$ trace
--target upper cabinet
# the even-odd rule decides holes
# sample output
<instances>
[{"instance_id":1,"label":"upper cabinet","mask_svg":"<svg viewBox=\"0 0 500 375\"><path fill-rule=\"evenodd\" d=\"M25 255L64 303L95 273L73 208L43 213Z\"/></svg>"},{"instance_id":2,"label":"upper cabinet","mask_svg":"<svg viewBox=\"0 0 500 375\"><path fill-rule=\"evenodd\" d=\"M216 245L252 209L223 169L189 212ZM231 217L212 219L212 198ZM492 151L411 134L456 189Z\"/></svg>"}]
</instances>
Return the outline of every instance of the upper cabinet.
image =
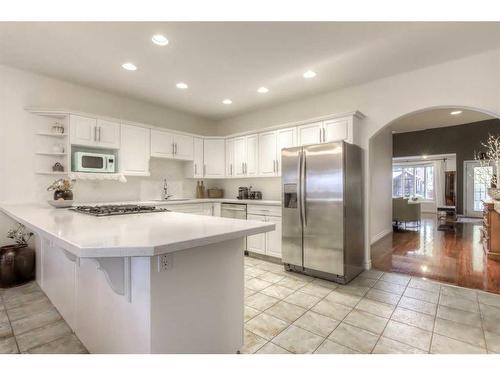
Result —
<instances>
[{"instance_id":1,"label":"upper cabinet","mask_svg":"<svg viewBox=\"0 0 500 375\"><path fill-rule=\"evenodd\" d=\"M191 173L188 173L188 177L201 178L205 177L203 173L204 166L203 168L204 162L204 142L202 138L194 137L193 158L193 162L192 169Z\"/></svg>"},{"instance_id":2,"label":"upper cabinet","mask_svg":"<svg viewBox=\"0 0 500 375\"><path fill-rule=\"evenodd\" d=\"M116 122L76 115L70 115L70 143L76 145L95 147L109 148L116 149L120 147L120 124Z\"/></svg>"},{"instance_id":3,"label":"upper cabinet","mask_svg":"<svg viewBox=\"0 0 500 375\"><path fill-rule=\"evenodd\" d=\"M287 129L281 129L276 131L272 131L259 134L259 150L258 154L259 160L259 176L281 176L281 151L282 149L296 146L296 135L297 131L296 128L289 128Z\"/></svg>"},{"instance_id":4,"label":"upper cabinet","mask_svg":"<svg viewBox=\"0 0 500 375\"><path fill-rule=\"evenodd\" d=\"M235 138L232 140L234 165L233 170L234 172L232 176L237 177L257 176L258 174L259 155L258 144L258 134Z\"/></svg>"},{"instance_id":5,"label":"upper cabinet","mask_svg":"<svg viewBox=\"0 0 500 375\"><path fill-rule=\"evenodd\" d=\"M330 142L344 141L350 143L359 144L357 122L363 116L357 113L356 114L324 121L301 125L302 126L297 127L298 135L298 141L299 145L306 145Z\"/></svg>"},{"instance_id":6,"label":"upper cabinet","mask_svg":"<svg viewBox=\"0 0 500 375\"><path fill-rule=\"evenodd\" d=\"M276 171L278 176L281 176L281 153L282 149L286 148L295 147L297 146L297 128L288 128L286 129L282 129L277 131L277 153L276 157L277 163Z\"/></svg>"},{"instance_id":7,"label":"upper cabinet","mask_svg":"<svg viewBox=\"0 0 500 375\"><path fill-rule=\"evenodd\" d=\"M149 166L150 152L150 129L134 125L122 124L121 127L121 145L119 155L119 166L120 172L126 175L139 176L150 176Z\"/></svg>"},{"instance_id":8,"label":"upper cabinet","mask_svg":"<svg viewBox=\"0 0 500 375\"><path fill-rule=\"evenodd\" d=\"M204 140L203 153L204 157L203 163L204 161L203 173L204 177L209 178L225 178L225 138L213 139L209 138Z\"/></svg>"},{"instance_id":9,"label":"upper cabinet","mask_svg":"<svg viewBox=\"0 0 500 375\"><path fill-rule=\"evenodd\" d=\"M300 146L314 144L322 143L322 133L323 127L322 129L323 122L314 122L316 123L305 124L297 127L298 137L298 145Z\"/></svg>"},{"instance_id":10,"label":"upper cabinet","mask_svg":"<svg viewBox=\"0 0 500 375\"><path fill-rule=\"evenodd\" d=\"M323 142L327 142L344 141L351 143L353 138L349 139L349 120L344 118L342 119L337 119L323 122Z\"/></svg>"},{"instance_id":11,"label":"upper cabinet","mask_svg":"<svg viewBox=\"0 0 500 375\"><path fill-rule=\"evenodd\" d=\"M151 156L155 157L172 158L182 160L193 160L193 137L188 135L178 134L155 129L151 131Z\"/></svg>"},{"instance_id":12,"label":"upper cabinet","mask_svg":"<svg viewBox=\"0 0 500 375\"><path fill-rule=\"evenodd\" d=\"M234 140L232 139L226 139L225 144L225 149L226 155L225 160L226 166L226 170L225 174L227 178L235 177L234 176Z\"/></svg>"}]
</instances>

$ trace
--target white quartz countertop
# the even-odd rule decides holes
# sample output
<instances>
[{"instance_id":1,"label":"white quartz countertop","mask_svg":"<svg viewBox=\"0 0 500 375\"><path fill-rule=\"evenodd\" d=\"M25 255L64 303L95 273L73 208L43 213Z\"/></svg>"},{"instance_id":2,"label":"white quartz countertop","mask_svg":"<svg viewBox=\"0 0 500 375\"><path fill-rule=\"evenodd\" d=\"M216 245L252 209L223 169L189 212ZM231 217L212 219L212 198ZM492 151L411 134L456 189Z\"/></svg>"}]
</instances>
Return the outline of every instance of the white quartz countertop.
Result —
<instances>
[{"instance_id":1,"label":"white quartz countertop","mask_svg":"<svg viewBox=\"0 0 500 375\"><path fill-rule=\"evenodd\" d=\"M213 199L208 198L202 199L184 199L174 198L171 200L162 200L142 201L137 203L151 204L160 205L183 204L202 203L235 203L251 205L262 205L281 206L281 201L277 200L251 200L249 199L245 200L233 199L229 198Z\"/></svg>"},{"instance_id":2,"label":"white quartz countertop","mask_svg":"<svg viewBox=\"0 0 500 375\"><path fill-rule=\"evenodd\" d=\"M192 248L271 231L275 229L275 225L271 223L169 212L162 212L101 217L96 217L79 213L65 209L57 209L44 204L0 204L0 211L26 226L31 230L49 239L66 250L78 257L110 257L133 256L150 256Z\"/></svg>"}]
</instances>

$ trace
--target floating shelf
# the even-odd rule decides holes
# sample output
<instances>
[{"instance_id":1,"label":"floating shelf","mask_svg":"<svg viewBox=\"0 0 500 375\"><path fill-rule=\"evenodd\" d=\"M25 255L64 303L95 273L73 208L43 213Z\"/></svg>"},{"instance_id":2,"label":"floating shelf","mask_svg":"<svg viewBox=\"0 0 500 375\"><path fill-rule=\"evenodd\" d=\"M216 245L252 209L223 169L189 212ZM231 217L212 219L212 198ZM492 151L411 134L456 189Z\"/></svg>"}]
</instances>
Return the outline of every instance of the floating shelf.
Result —
<instances>
[{"instance_id":1,"label":"floating shelf","mask_svg":"<svg viewBox=\"0 0 500 375\"><path fill-rule=\"evenodd\" d=\"M46 152L36 152L36 155L51 156L64 156L68 154L66 153L62 153Z\"/></svg>"},{"instance_id":2,"label":"floating shelf","mask_svg":"<svg viewBox=\"0 0 500 375\"><path fill-rule=\"evenodd\" d=\"M46 171L37 171L36 174L47 175L66 175L69 173L67 172L62 172Z\"/></svg>"},{"instance_id":3,"label":"floating shelf","mask_svg":"<svg viewBox=\"0 0 500 375\"><path fill-rule=\"evenodd\" d=\"M61 138L67 137L67 134L63 133L64 134L59 134L47 132L38 132L37 135L42 136L47 136Z\"/></svg>"}]
</instances>

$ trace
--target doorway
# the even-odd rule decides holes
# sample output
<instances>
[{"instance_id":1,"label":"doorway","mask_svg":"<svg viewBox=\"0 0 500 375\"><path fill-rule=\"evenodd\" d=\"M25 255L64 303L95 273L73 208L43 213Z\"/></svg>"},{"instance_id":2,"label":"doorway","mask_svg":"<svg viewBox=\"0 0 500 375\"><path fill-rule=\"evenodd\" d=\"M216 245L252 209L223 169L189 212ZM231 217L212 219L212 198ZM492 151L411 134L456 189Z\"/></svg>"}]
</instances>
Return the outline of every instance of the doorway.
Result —
<instances>
[{"instance_id":1,"label":"doorway","mask_svg":"<svg viewBox=\"0 0 500 375\"><path fill-rule=\"evenodd\" d=\"M475 161L464 161L464 215L470 217L483 217L483 203L482 201L488 198L487 192L490 185L493 172L493 166L481 166L479 162Z\"/></svg>"}]
</instances>

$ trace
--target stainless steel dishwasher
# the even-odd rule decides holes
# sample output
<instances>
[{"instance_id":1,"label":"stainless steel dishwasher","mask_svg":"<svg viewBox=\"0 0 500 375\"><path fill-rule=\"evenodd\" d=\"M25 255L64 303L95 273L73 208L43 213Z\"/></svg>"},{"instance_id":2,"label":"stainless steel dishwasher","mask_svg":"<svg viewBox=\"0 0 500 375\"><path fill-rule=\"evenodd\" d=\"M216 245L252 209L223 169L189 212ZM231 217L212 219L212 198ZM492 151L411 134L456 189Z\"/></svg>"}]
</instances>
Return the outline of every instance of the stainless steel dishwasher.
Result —
<instances>
[{"instance_id":1,"label":"stainless steel dishwasher","mask_svg":"<svg viewBox=\"0 0 500 375\"><path fill-rule=\"evenodd\" d=\"M238 203L221 203L221 217L246 220L247 218L247 205ZM247 253L247 239L245 236L244 243L244 249L246 255Z\"/></svg>"}]
</instances>

